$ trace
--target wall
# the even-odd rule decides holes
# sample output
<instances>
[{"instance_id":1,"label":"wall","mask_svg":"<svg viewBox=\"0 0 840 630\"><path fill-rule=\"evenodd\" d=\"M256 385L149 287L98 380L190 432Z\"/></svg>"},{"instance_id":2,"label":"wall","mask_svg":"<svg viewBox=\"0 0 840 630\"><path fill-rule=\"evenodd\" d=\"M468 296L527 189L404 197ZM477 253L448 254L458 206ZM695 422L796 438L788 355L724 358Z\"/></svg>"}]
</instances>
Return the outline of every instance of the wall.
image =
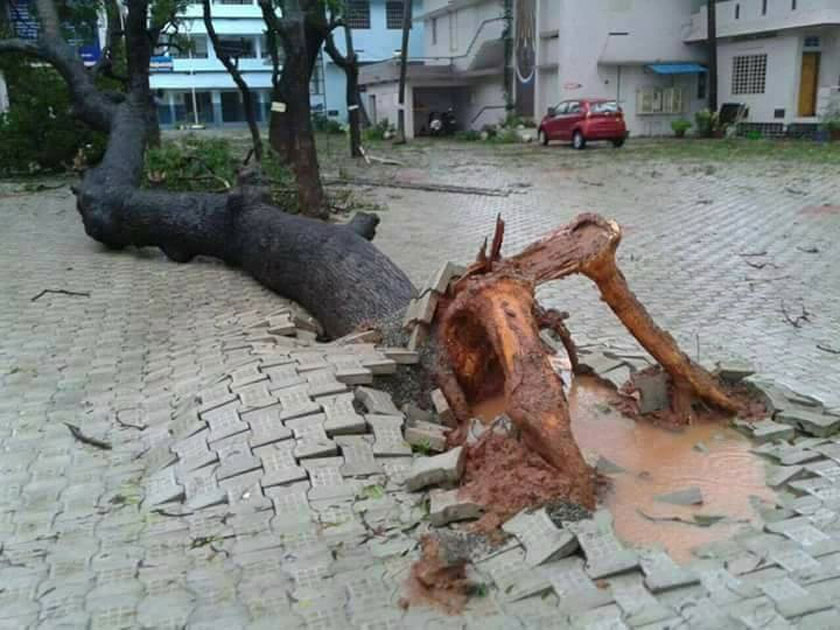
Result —
<instances>
[{"instance_id":1,"label":"wall","mask_svg":"<svg viewBox=\"0 0 840 630\"><path fill-rule=\"evenodd\" d=\"M392 127L396 128L398 119L397 97L398 93L398 87L397 82L369 85L367 91L362 94L362 99L372 123L377 123L385 119L389 121ZM406 119L406 135L409 139L414 137L414 126L411 122L414 104L413 91L411 85L406 85L405 102L405 111L409 113ZM370 96L376 96L376 115L375 120L370 105Z\"/></svg>"},{"instance_id":2,"label":"wall","mask_svg":"<svg viewBox=\"0 0 840 630\"><path fill-rule=\"evenodd\" d=\"M427 58L429 63L449 63L453 57L458 57L454 61L457 68L466 69L469 65L472 55L480 49L482 42L500 38L504 24L499 18L504 15L502 0L489 0L465 5L447 12L424 18L424 50L422 55ZM431 26L434 19L436 27Z\"/></svg>"},{"instance_id":3,"label":"wall","mask_svg":"<svg viewBox=\"0 0 840 630\"><path fill-rule=\"evenodd\" d=\"M836 0L797 0L797 8L793 11L791 0L767 0L767 13L762 15L763 0L730 0L716 4L717 37L726 37L795 28L810 27L823 24L840 24L840 3ZM693 15L691 31L686 36L686 41L701 41L706 39L707 25L706 9L703 7ZM736 5L739 6L738 19L736 19Z\"/></svg>"},{"instance_id":4,"label":"wall","mask_svg":"<svg viewBox=\"0 0 840 630\"><path fill-rule=\"evenodd\" d=\"M462 109L463 117L459 111L459 122L462 122L462 128L480 129L484 126L502 122L507 114L504 108L505 99L501 76L492 76L471 84Z\"/></svg>"}]
</instances>

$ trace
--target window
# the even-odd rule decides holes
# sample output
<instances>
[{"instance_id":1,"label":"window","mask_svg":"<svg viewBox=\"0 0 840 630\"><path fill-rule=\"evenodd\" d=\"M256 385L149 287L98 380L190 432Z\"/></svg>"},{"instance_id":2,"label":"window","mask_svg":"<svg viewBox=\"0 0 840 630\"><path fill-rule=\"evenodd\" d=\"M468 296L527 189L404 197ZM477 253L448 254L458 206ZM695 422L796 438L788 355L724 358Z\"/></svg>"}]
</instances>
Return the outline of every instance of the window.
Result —
<instances>
[{"instance_id":1,"label":"window","mask_svg":"<svg viewBox=\"0 0 840 630\"><path fill-rule=\"evenodd\" d=\"M732 79L732 83L731 90L733 95L756 94L762 94L765 92L767 61L767 54L759 54L757 55L751 55L737 56L733 58Z\"/></svg>"},{"instance_id":2,"label":"window","mask_svg":"<svg viewBox=\"0 0 840 630\"><path fill-rule=\"evenodd\" d=\"M431 23L431 33L432 45L437 45L437 18L432 18Z\"/></svg>"},{"instance_id":3,"label":"window","mask_svg":"<svg viewBox=\"0 0 840 630\"><path fill-rule=\"evenodd\" d=\"M809 36L804 39L804 48L815 49L819 49L821 44L819 36Z\"/></svg>"},{"instance_id":4,"label":"window","mask_svg":"<svg viewBox=\"0 0 840 630\"><path fill-rule=\"evenodd\" d=\"M238 37L219 37L219 47L220 51L225 53L232 58L256 58L255 45L254 38Z\"/></svg>"},{"instance_id":5,"label":"window","mask_svg":"<svg viewBox=\"0 0 840 630\"><path fill-rule=\"evenodd\" d=\"M706 72L701 72L697 74L697 94L696 98L699 100L703 100L707 98L707 82L708 78Z\"/></svg>"},{"instance_id":6,"label":"window","mask_svg":"<svg viewBox=\"0 0 840 630\"><path fill-rule=\"evenodd\" d=\"M791 10L796 10L797 8L797 0L791 0Z\"/></svg>"},{"instance_id":7,"label":"window","mask_svg":"<svg viewBox=\"0 0 840 630\"><path fill-rule=\"evenodd\" d=\"M369 0L347 0L346 15L345 21L350 28L357 29L370 29L370 4Z\"/></svg>"},{"instance_id":8,"label":"window","mask_svg":"<svg viewBox=\"0 0 840 630\"><path fill-rule=\"evenodd\" d=\"M569 104L568 102L561 102L561 103L557 105L554 109L555 109L555 115L562 115L567 113Z\"/></svg>"},{"instance_id":9,"label":"window","mask_svg":"<svg viewBox=\"0 0 840 630\"><path fill-rule=\"evenodd\" d=\"M737 21L740 17L740 4L735 3L735 18Z\"/></svg>"},{"instance_id":10,"label":"window","mask_svg":"<svg viewBox=\"0 0 840 630\"><path fill-rule=\"evenodd\" d=\"M684 112L684 103L683 92L681 88L671 87L667 88L651 87L639 89L637 93L637 114L641 115L646 114L678 114Z\"/></svg>"},{"instance_id":11,"label":"window","mask_svg":"<svg viewBox=\"0 0 840 630\"><path fill-rule=\"evenodd\" d=\"M170 49L173 58L184 59L192 58L197 59L204 59L208 58L207 36L191 36L188 40L181 38L175 43L181 48L180 50L173 45Z\"/></svg>"},{"instance_id":12,"label":"window","mask_svg":"<svg viewBox=\"0 0 840 630\"><path fill-rule=\"evenodd\" d=\"M762 15L766 15L767 13L767 0L762 0L762 9L761 13Z\"/></svg>"},{"instance_id":13,"label":"window","mask_svg":"<svg viewBox=\"0 0 840 630\"><path fill-rule=\"evenodd\" d=\"M620 107L616 101L606 101L602 102L594 102L590 104L590 112L594 114L609 113L616 113L621 111Z\"/></svg>"},{"instance_id":14,"label":"window","mask_svg":"<svg viewBox=\"0 0 840 630\"><path fill-rule=\"evenodd\" d=\"M582 103L575 101L568 103L568 107L566 113L571 114L575 114L584 112L583 111Z\"/></svg>"},{"instance_id":15,"label":"window","mask_svg":"<svg viewBox=\"0 0 840 630\"><path fill-rule=\"evenodd\" d=\"M399 0L388 0L386 3L386 28L392 30L402 30L403 12L403 2Z\"/></svg>"}]
</instances>

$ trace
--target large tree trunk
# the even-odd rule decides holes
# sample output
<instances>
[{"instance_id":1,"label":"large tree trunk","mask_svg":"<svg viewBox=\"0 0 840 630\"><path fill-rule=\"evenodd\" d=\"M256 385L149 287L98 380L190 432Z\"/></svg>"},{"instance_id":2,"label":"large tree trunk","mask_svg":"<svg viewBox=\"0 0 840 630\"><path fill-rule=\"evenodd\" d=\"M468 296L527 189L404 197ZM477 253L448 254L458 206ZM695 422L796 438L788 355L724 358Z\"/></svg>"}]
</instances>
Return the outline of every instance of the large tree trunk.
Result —
<instances>
[{"instance_id":1,"label":"large tree trunk","mask_svg":"<svg viewBox=\"0 0 840 630\"><path fill-rule=\"evenodd\" d=\"M716 9L716 2L719 0L707 0L707 21L708 75L708 107L711 112L717 111L718 105L718 63Z\"/></svg>"}]
</instances>

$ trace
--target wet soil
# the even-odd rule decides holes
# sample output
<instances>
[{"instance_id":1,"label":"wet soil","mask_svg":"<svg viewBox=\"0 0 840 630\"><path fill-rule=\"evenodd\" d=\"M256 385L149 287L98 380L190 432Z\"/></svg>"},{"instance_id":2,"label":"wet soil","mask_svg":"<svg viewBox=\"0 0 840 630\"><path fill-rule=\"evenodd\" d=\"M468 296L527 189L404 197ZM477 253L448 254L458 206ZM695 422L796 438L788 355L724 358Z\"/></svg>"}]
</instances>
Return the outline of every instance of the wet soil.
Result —
<instances>
[{"instance_id":1,"label":"wet soil","mask_svg":"<svg viewBox=\"0 0 840 630\"><path fill-rule=\"evenodd\" d=\"M432 536L425 536L421 541L421 557L412 567L406 590L406 596L400 600L400 606L405 609L417 605L426 605L441 609L450 614L457 614L462 610L474 585L467 578L466 570L467 558L450 558L448 549L443 548L440 540Z\"/></svg>"}]
</instances>

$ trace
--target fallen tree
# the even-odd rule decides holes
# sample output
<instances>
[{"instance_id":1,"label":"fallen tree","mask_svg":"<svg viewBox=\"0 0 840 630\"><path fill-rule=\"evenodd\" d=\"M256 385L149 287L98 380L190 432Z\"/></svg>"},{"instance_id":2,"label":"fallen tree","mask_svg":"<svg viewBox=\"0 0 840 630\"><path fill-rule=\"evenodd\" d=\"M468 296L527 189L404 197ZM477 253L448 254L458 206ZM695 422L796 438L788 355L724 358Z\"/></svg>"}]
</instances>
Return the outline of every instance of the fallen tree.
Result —
<instances>
[{"instance_id":1,"label":"fallen tree","mask_svg":"<svg viewBox=\"0 0 840 630\"><path fill-rule=\"evenodd\" d=\"M363 327L395 330L415 291L406 275L371 243L378 219L362 213L343 226L288 214L270 204L258 166L243 171L235 188L226 194L170 192L140 188L144 152L149 135L149 59L156 37L148 29L148 3L144 0L128 0L125 33L128 62L127 92L117 99L96 89L91 75L60 38L52 0L37 0L44 28L38 41L2 40L0 51L22 52L54 65L69 84L80 118L110 134L103 161L88 172L76 189L78 211L88 235L111 248L157 246L172 260L184 263L199 255L212 256L244 269L264 285L300 303L320 320L328 335L336 337ZM617 223L586 213L511 258L501 257L505 224L499 220L489 252L484 244L475 263L447 290L437 304L432 330L438 364L422 366L443 390L461 421L470 419L470 406L489 396L503 393L508 414L520 430L525 444L574 484L569 497L586 506L593 503L594 479L573 438L563 385L538 334L541 327L550 327L561 335L574 362L574 346L561 314L540 308L533 293L539 284L581 273L595 282L605 302L672 378L675 405L689 418L694 397L731 412L739 407L718 385L713 377L683 354L672 337L658 327L629 288L614 258L622 236Z\"/></svg>"}]
</instances>

